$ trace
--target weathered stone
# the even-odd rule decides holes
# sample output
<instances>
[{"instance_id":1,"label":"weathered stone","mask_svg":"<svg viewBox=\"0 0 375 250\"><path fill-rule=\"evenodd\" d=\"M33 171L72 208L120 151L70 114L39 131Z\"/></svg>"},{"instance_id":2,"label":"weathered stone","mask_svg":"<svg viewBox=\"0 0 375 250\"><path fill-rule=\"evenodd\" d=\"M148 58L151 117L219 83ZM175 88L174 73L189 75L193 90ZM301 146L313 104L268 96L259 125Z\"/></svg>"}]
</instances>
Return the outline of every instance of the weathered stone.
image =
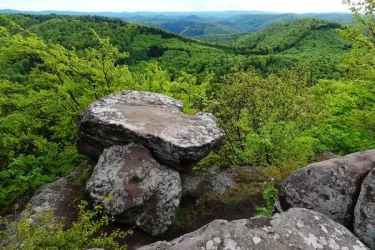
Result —
<instances>
[{"instance_id":1,"label":"weathered stone","mask_svg":"<svg viewBox=\"0 0 375 250\"><path fill-rule=\"evenodd\" d=\"M52 183L45 185L38 189L32 197L29 202L31 206L27 209L32 215L36 212L46 212L52 209L54 210L54 214L57 219L64 219L64 223L68 223L75 218L71 218L74 211L74 206L73 201L78 199L83 198L83 188L79 185L74 183L75 177L75 172L69 176L61 178Z\"/></svg>"},{"instance_id":2,"label":"weathered stone","mask_svg":"<svg viewBox=\"0 0 375 250\"><path fill-rule=\"evenodd\" d=\"M294 208L283 214L276 214L273 218L265 217L256 217L249 219L244 219L230 222L225 220L216 220L194 232L182 236L170 242L159 242L139 248L138 250L225 250L240 250L244 249L259 250L277 250L281 249L296 250L304 249L355 250L368 250L350 231L341 225L318 213L310 210L299 208Z\"/></svg>"},{"instance_id":3,"label":"weathered stone","mask_svg":"<svg viewBox=\"0 0 375 250\"><path fill-rule=\"evenodd\" d=\"M354 210L362 182L365 177L375 166L375 150L372 150L364 152L360 152L337 158L317 163L311 164L295 172L279 185L279 204L278 208L285 211L292 207L300 207L310 209L324 214L333 220L349 228L352 228Z\"/></svg>"},{"instance_id":4,"label":"weathered stone","mask_svg":"<svg viewBox=\"0 0 375 250\"><path fill-rule=\"evenodd\" d=\"M130 223L141 222L140 228L152 235L159 235L166 231L173 221L175 216L176 210L179 205L181 196L181 181L178 172L165 166L159 164L151 155L148 149L142 146L134 144L130 144L123 146L115 146L105 149L99 160L92 175L86 185L86 189L95 203L99 203L104 202L105 212L115 217L116 221L124 223ZM105 201L110 195L111 197L107 203Z\"/></svg>"},{"instance_id":5,"label":"weathered stone","mask_svg":"<svg viewBox=\"0 0 375 250\"><path fill-rule=\"evenodd\" d=\"M373 169L364 180L355 210L354 217L354 231L357 236L371 249L375 249L375 169Z\"/></svg>"},{"instance_id":6,"label":"weathered stone","mask_svg":"<svg viewBox=\"0 0 375 250\"><path fill-rule=\"evenodd\" d=\"M193 196L197 193L201 193L203 190L214 193L218 195L221 195L237 187L237 183L235 179L239 172L248 172L255 171L255 167L242 166L244 167L233 168L224 170L219 167L215 167L204 169L196 173L183 174L181 175L183 186L182 196L190 195L194 195Z\"/></svg>"},{"instance_id":7,"label":"weathered stone","mask_svg":"<svg viewBox=\"0 0 375 250\"><path fill-rule=\"evenodd\" d=\"M160 94L146 92L124 91L117 94L110 95L92 104L85 112L79 124L78 149L80 153L87 155L95 159L99 157L104 149L114 145L124 145L130 142L141 144L149 148L154 157L161 163L181 171L187 171L197 162L208 154L213 147L217 145L223 136L223 131L216 126L216 122L212 115L201 113L195 116L187 116L182 111L183 103L174 99Z\"/></svg>"}]
</instances>

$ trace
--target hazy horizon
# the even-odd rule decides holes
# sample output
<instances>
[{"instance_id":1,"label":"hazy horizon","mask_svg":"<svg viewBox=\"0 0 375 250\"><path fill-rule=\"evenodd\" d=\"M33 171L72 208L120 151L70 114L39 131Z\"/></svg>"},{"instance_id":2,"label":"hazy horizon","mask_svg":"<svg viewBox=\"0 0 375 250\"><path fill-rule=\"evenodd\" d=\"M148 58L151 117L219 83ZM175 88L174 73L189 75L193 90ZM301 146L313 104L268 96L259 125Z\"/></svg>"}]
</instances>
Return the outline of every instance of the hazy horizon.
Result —
<instances>
[{"instance_id":1,"label":"hazy horizon","mask_svg":"<svg viewBox=\"0 0 375 250\"><path fill-rule=\"evenodd\" d=\"M147 0L130 1L112 0L83 0L79 1L73 0L58 1L44 0L13 0L12 2L0 3L0 9L10 9L20 11L62 11L85 12L210 12L233 11L258 11L284 13L317 13L340 12L348 12L347 6L343 5L341 0L309 0L300 1L290 0L286 0L281 2L277 0L263 0L262 2L251 0L246 1L240 0L176 0L159 0L158 2Z\"/></svg>"}]
</instances>

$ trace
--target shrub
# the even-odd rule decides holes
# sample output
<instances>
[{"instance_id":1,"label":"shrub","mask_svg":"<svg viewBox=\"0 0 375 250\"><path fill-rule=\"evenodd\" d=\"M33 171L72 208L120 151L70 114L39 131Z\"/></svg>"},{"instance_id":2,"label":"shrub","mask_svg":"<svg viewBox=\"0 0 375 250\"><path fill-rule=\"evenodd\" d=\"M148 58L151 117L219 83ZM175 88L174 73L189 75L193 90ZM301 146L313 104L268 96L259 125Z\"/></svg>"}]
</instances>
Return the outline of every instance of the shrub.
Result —
<instances>
[{"instance_id":1,"label":"shrub","mask_svg":"<svg viewBox=\"0 0 375 250\"><path fill-rule=\"evenodd\" d=\"M111 219L106 216L100 216L103 210L103 206L96 206L91 210L87 209L88 203L84 201L79 206L79 215L78 220L69 227L65 229L65 225L54 218L54 214L52 210L43 213L39 211L32 215L28 212L23 212L19 221L10 221L0 216L0 224L3 224L5 229L0 231L0 249L24 249L28 250L39 249L46 249L57 250L65 249L74 250L94 248L115 249L126 249L126 245L120 246L116 239L120 239L132 233L131 231L123 232L116 230L110 234L98 232L104 226L108 225Z\"/></svg>"}]
</instances>

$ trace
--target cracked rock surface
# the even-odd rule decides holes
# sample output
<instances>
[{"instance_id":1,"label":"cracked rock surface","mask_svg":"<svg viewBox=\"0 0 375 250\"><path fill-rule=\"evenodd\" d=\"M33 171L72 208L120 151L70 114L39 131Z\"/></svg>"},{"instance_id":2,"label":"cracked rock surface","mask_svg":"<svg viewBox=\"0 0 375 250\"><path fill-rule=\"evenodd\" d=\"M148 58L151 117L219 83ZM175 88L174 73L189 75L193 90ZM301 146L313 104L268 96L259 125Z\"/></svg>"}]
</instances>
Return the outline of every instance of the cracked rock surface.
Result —
<instances>
[{"instance_id":1,"label":"cracked rock surface","mask_svg":"<svg viewBox=\"0 0 375 250\"><path fill-rule=\"evenodd\" d=\"M172 169L159 164L151 155L148 149L140 145L134 144L129 144L124 146L118 145L105 149L98 162L91 176L86 185L86 189L94 203L103 203L106 213L112 215L117 222L126 223L131 223L140 222L140 228L146 232L154 236L164 233L173 222L181 198L182 188L179 173Z\"/></svg>"},{"instance_id":2,"label":"cracked rock surface","mask_svg":"<svg viewBox=\"0 0 375 250\"><path fill-rule=\"evenodd\" d=\"M349 228L353 228L354 211L363 180L367 175L375 166L375 150L371 150L364 152L360 152L341 157L336 158L321 162L311 164L295 172L279 185L279 193L278 210L285 211L292 207L298 207L310 209L321 213L327 216L333 220Z\"/></svg>"},{"instance_id":3,"label":"cracked rock surface","mask_svg":"<svg viewBox=\"0 0 375 250\"><path fill-rule=\"evenodd\" d=\"M90 105L83 115L79 124L78 147L78 151L95 159L99 157L105 148L115 145L125 145L132 142L143 145L150 149L153 156L161 163L182 172L187 172L196 163L210 152L212 148L218 144L224 135L223 131L216 126L216 122L214 118L211 114L201 113L194 116L185 115L182 111L183 106L182 102L170 97L164 95L147 92L128 91L125 91L107 96L96 102Z\"/></svg>"},{"instance_id":4,"label":"cracked rock surface","mask_svg":"<svg viewBox=\"0 0 375 250\"><path fill-rule=\"evenodd\" d=\"M234 221L216 220L194 232L182 236L169 242L159 242L139 248L138 250L245 250L249 249L254 250L298 250L302 249L311 250L315 249L332 250L369 250L366 246L346 228L323 215L313 211L301 208L294 208L285 213L277 214L272 217L256 217Z\"/></svg>"}]
</instances>

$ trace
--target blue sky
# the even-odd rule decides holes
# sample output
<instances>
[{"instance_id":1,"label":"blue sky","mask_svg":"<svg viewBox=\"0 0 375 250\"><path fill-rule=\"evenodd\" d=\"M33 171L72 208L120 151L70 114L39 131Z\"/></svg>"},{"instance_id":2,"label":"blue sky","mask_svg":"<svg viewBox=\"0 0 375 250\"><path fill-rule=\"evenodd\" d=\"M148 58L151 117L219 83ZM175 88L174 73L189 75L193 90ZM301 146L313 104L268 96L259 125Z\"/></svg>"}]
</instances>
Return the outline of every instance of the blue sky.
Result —
<instances>
[{"instance_id":1,"label":"blue sky","mask_svg":"<svg viewBox=\"0 0 375 250\"><path fill-rule=\"evenodd\" d=\"M128 11L211 11L234 10L256 10L282 12L296 12L300 13L313 12L342 12L347 11L347 7L342 4L342 0L0 0L0 9L10 9L38 11L43 10L62 10L85 11L111 11L115 12Z\"/></svg>"}]
</instances>

